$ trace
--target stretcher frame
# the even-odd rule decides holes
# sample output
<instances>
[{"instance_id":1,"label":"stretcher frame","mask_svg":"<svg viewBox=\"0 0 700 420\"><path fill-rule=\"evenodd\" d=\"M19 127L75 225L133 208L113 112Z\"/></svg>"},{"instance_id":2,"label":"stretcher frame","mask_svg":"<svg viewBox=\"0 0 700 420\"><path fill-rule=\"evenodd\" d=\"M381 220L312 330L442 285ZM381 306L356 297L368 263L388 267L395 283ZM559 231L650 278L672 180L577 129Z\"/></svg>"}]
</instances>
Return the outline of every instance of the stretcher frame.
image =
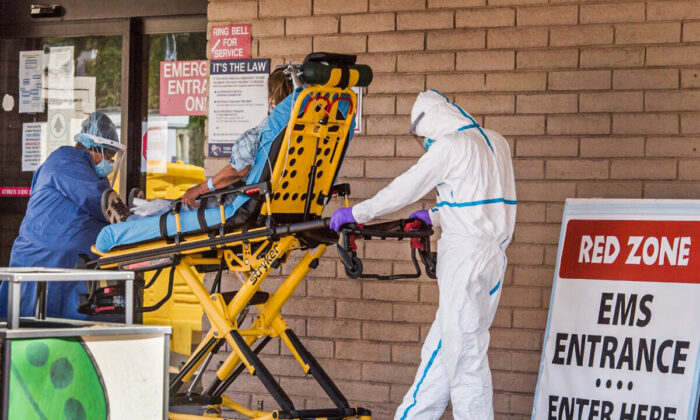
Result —
<instances>
[{"instance_id":1,"label":"stretcher frame","mask_svg":"<svg viewBox=\"0 0 700 420\"><path fill-rule=\"evenodd\" d=\"M307 87L298 94L279 154L270 175L270 183L216 193L221 214L221 224L211 232L193 235L182 235L178 205L173 206L177 233L174 237L128 248L102 253L92 248L101 258L88 264L90 268L129 270L141 273L169 268L181 277L198 300L211 327L195 350L169 382L170 406L187 403L203 406L204 414L198 415L169 412L169 419L177 420L223 419L222 407L252 419L371 419L371 412L361 407L350 407L348 401L282 317L281 309L310 270L316 268L327 247L327 239L318 239L311 232L327 227L328 220L319 218L331 196L333 184L347 147L349 131L356 106L356 95L350 88L360 80L359 71L345 61L338 66L330 66L325 84ZM279 338L306 374L313 376L333 403L335 408L298 410L257 355L272 338ZM243 194L262 199L260 213L265 225L227 232L223 200L225 194ZM259 379L278 405L279 410L250 409L230 399L223 392L245 370ZM215 286L209 291L198 276L198 267L223 267L243 274L247 279L235 293L223 293ZM280 267L294 250L305 251L304 255L273 294L261 293L260 288L271 271ZM191 392L215 352L223 351L224 343L231 349L217 369L213 380L200 395ZM244 329L241 325L249 306L255 306L258 312L251 324ZM186 394L178 392L188 380L193 382ZM338 110L341 102L348 102L345 115ZM301 150L304 146L314 152L303 157ZM275 222L293 220L285 225ZM172 273L168 294L172 291Z\"/></svg>"}]
</instances>

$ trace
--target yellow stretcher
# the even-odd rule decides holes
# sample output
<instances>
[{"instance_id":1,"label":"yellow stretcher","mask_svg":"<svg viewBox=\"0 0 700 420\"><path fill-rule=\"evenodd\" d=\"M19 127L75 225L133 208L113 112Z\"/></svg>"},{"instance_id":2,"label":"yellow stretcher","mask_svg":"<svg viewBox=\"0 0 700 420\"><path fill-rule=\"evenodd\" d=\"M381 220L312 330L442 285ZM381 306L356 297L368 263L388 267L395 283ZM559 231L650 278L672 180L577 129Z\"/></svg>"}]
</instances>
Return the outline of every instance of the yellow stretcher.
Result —
<instances>
[{"instance_id":1,"label":"yellow stretcher","mask_svg":"<svg viewBox=\"0 0 700 420\"><path fill-rule=\"evenodd\" d=\"M161 303L167 302L173 290L175 273L182 279L207 317L211 327L187 361L170 380L170 407L188 404L202 407L202 415L183 414L170 411L169 418L175 420L203 420L223 417L222 407L252 419L371 419L371 411L360 407L351 407L347 400L281 316L282 307L309 272L317 266L328 245L338 241L338 235L326 229L328 219L321 219L323 209L333 195L347 196L350 187L333 185L346 150L349 132L356 107L356 98L351 86L368 86L373 76L368 66L354 65L355 56L316 53L309 56L301 68L301 80L308 85L299 94L286 130L280 137L277 156L269 155L274 162L268 180L255 185L233 187L207 194L221 202L221 224L206 232L189 235L180 235L178 213L175 217L179 232L170 240L161 240L99 254L100 258L87 264L91 268L131 270L140 275L156 272L153 283L169 280L168 291ZM313 376L334 404L334 408L297 410L289 397L258 357L259 352L272 338L279 338L289 350L305 373ZM412 222L398 221L378 232L366 231L356 227L343 230L338 243L340 254L350 277L366 277L354 249L354 236L412 237L429 272L428 263L424 257L429 251L430 228L402 236L395 233L415 227ZM223 395L228 386L245 370L260 380L280 408L274 411L251 410ZM256 223L243 226L230 226L224 217L222 197L233 194L243 194L259 198L259 215ZM284 264L293 250L305 253L274 293L262 292L260 288L271 271ZM201 395L192 390L215 353L225 354L212 382L205 384ZM241 273L246 279L240 290L221 292L221 270ZM218 272L211 291L204 286L199 273L208 271ZM249 306L257 307L257 315L249 326L242 325ZM345 113L338 111L341 102L349 102L344 105ZM162 270L170 270L169 276L158 276ZM191 382L187 392L182 392L185 382ZM145 284L146 292L153 284ZM419 272L414 252L414 263Z\"/></svg>"}]
</instances>

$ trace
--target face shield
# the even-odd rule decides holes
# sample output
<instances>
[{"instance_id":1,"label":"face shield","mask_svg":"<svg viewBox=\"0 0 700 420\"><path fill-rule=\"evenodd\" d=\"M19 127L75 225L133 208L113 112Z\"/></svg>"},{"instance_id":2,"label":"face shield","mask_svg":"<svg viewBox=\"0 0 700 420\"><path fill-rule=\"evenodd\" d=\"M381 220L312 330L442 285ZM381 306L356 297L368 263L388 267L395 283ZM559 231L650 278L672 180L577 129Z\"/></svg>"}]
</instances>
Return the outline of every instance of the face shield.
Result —
<instances>
[{"instance_id":1,"label":"face shield","mask_svg":"<svg viewBox=\"0 0 700 420\"><path fill-rule=\"evenodd\" d=\"M119 170L122 165L126 150L126 146L116 141L86 133L82 133L79 135L87 137L92 141L92 145L91 149L101 155L104 163L100 162L96 167L99 177L107 177L113 189L118 179Z\"/></svg>"},{"instance_id":2,"label":"face shield","mask_svg":"<svg viewBox=\"0 0 700 420\"><path fill-rule=\"evenodd\" d=\"M411 124L409 131L410 133L413 137L416 142L422 147L424 147L424 139L416 134L416 130L417 126L422 119L424 118L425 114L425 112L421 112L417 117Z\"/></svg>"}]
</instances>

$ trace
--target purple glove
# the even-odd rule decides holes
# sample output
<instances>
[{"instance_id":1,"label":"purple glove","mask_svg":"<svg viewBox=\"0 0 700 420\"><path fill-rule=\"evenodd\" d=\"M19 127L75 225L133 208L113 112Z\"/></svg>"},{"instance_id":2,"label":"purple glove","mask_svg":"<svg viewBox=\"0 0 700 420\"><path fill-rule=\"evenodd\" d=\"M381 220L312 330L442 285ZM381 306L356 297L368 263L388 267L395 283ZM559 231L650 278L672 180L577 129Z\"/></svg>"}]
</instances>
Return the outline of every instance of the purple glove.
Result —
<instances>
[{"instance_id":1,"label":"purple glove","mask_svg":"<svg viewBox=\"0 0 700 420\"><path fill-rule=\"evenodd\" d=\"M409 218L413 218L418 219L424 222L427 226L432 226L432 222L429 215L429 211L427 210L419 210L409 215Z\"/></svg>"},{"instance_id":2,"label":"purple glove","mask_svg":"<svg viewBox=\"0 0 700 420\"><path fill-rule=\"evenodd\" d=\"M357 223L352 213L352 207L347 208L340 208L333 213L331 217L330 224L330 228L334 231L338 232L342 225L350 223Z\"/></svg>"}]
</instances>

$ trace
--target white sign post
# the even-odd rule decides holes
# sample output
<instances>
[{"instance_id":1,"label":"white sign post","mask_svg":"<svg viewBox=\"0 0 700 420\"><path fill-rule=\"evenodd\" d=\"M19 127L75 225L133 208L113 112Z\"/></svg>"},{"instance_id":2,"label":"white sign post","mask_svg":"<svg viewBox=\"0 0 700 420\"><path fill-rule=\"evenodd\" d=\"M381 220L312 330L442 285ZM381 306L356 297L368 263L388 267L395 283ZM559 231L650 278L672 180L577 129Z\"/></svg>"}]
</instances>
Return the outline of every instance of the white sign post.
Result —
<instances>
[{"instance_id":1,"label":"white sign post","mask_svg":"<svg viewBox=\"0 0 700 420\"><path fill-rule=\"evenodd\" d=\"M532 418L550 420L678 420L696 419L698 399L700 332L700 201L682 200L566 200L548 321Z\"/></svg>"},{"instance_id":2,"label":"white sign post","mask_svg":"<svg viewBox=\"0 0 700 420\"><path fill-rule=\"evenodd\" d=\"M258 125L268 114L269 103L267 85L270 68L270 59L245 59L240 60L210 61L209 108L208 128L209 132L209 156L229 156L231 152L231 144L241 136L245 131Z\"/></svg>"}]
</instances>

